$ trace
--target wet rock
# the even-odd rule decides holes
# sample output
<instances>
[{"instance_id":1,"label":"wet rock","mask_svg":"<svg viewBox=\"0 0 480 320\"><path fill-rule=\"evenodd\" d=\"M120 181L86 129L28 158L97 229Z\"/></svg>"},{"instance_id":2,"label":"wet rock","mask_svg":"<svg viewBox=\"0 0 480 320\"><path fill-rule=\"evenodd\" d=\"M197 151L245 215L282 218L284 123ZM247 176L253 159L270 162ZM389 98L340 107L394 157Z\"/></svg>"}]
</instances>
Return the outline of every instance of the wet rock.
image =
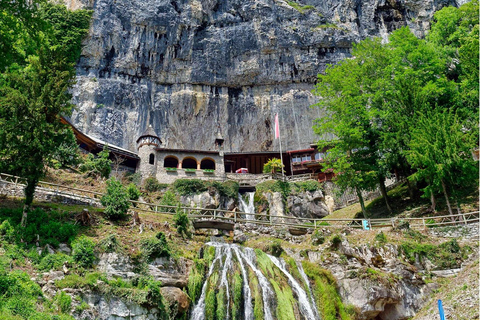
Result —
<instances>
[{"instance_id":1,"label":"wet rock","mask_svg":"<svg viewBox=\"0 0 480 320\"><path fill-rule=\"evenodd\" d=\"M138 276L134 273L134 266L131 262L129 257L116 253L102 253L99 258L99 262L97 267L100 272L106 273L108 278L117 278L132 279Z\"/></svg>"},{"instance_id":2,"label":"wet rock","mask_svg":"<svg viewBox=\"0 0 480 320\"><path fill-rule=\"evenodd\" d=\"M234 243L238 243L242 244L242 243L246 242L247 238L245 234L241 231L239 230L235 230L234 233L233 241Z\"/></svg>"},{"instance_id":3,"label":"wet rock","mask_svg":"<svg viewBox=\"0 0 480 320\"><path fill-rule=\"evenodd\" d=\"M177 315L181 315L185 313L188 309L190 305L190 300L186 294L180 289L176 287L162 287L161 290L162 296L168 301L170 309L174 311Z\"/></svg>"}]
</instances>

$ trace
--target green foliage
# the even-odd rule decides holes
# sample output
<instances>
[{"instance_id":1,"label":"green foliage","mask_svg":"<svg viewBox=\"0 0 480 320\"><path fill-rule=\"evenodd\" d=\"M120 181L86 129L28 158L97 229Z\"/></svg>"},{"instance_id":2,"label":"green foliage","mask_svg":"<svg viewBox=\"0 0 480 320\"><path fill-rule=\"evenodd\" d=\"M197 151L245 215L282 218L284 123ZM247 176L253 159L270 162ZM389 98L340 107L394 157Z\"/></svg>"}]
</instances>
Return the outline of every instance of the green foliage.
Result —
<instances>
[{"instance_id":1,"label":"green foliage","mask_svg":"<svg viewBox=\"0 0 480 320\"><path fill-rule=\"evenodd\" d=\"M152 176L147 178L146 178L144 182L144 187L147 192L154 192L159 191L162 189L166 188L168 186L165 184L160 184L156 178Z\"/></svg>"},{"instance_id":2,"label":"green foliage","mask_svg":"<svg viewBox=\"0 0 480 320\"><path fill-rule=\"evenodd\" d=\"M114 234L111 234L99 242L99 246L104 252L109 253L117 252L121 249L121 245Z\"/></svg>"},{"instance_id":3,"label":"green foliage","mask_svg":"<svg viewBox=\"0 0 480 320\"><path fill-rule=\"evenodd\" d=\"M270 173L275 174L279 172L282 172L282 169L284 166L279 158L273 158L266 161L268 162L264 164L263 169L263 173Z\"/></svg>"},{"instance_id":4,"label":"green foliage","mask_svg":"<svg viewBox=\"0 0 480 320\"><path fill-rule=\"evenodd\" d=\"M217 306L217 301L216 297L215 290L218 280L218 272L214 272L210 277L208 280L207 291L206 289L205 306L205 319L215 319Z\"/></svg>"},{"instance_id":5,"label":"green foliage","mask_svg":"<svg viewBox=\"0 0 480 320\"><path fill-rule=\"evenodd\" d=\"M69 134L66 138L72 141L65 142L59 145L55 151L53 158L58 164L55 168L64 168L70 166L75 166L80 164L81 160L78 146L75 139L74 135Z\"/></svg>"},{"instance_id":6,"label":"green foliage","mask_svg":"<svg viewBox=\"0 0 480 320\"><path fill-rule=\"evenodd\" d=\"M467 258L470 248L466 246L461 248L455 238L450 240L439 245L427 244L423 244L415 242L406 242L401 245L402 252L405 257L410 263L414 263L417 256L421 259L428 258L439 270L446 269L458 268L461 264L463 260Z\"/></svg>"},{"instance_id":7,"label":"green foliage","mask_svg":"<svg viewBox=\"0 0 480 320\"><path fill-rule=\"evenodd\" d=\"M233 296L232 315L232 319L236 319L240 317L240 311L242 306L243 290L243 279L238 271L234 274L233 281Z\"/></svg>"},{"instance_id":8,"label":"green foliage","mask_svg":"<svg viewBox=\"0 0 480 320\"><path fill-rule=\"evenodd\" d=\"M221 287L216 295L216 300L217 298L216 305L216 319L225 319L226 317L226 305L225 301L226 301L225 287Z\"/></svg>"},{"instance_id":9,"label":"green foliage","mask_svg":"<svg viewBox=\"0 0 480 320\"><path fill-rule=\"evenodd\" d=\"M317 265L308 261L302 261L302 265L306 275L314 282L312 288L315 300L321 314L323 320L335 320L339 319L346 320L351 320L350 316L345 309L337 289L336 280L328 270L322 269Z\"/></svg>"},{"instance_id":10,"label":"green foliage","mask_svg":"<svg viewBox=\"0 0 480 320\"><path fill-rule=\"evenodd\" d=\"M322 186L321 183L315 180L308 180L306 181L300 181L291 183L291 189L295 192L306 192L304 191L314 192L318 190L322 190Z\"/></svg>"},{"instance_id":11,"label":"green foliage","mask_svg":"<svg viewBox=\"0 0 480 320\"><path fill-rule=\"evenodd\" d=\"M6 241L15 242L24 246L28 246L36 243L38 235L40 245L50 244L57 247L59 243L69 243L77 233L78 227L70 222L63 222L64 216L58 212L52 210L48 212L40 208L36 208L29 213L30 217L30 223L24 228L20 226L22 211L21 209L12 209L0 208L0 219L5 220L0 227L0 235L4 232L3 236ZM2 231L2 225L4 229Z\"/></svg>"},{"instance_id":12,"label":"green foliage","mask_svg":"<svg viewBox=\"0 0 480 320\"><path fill-rule=\"evenodd\" d=\"M71 309L72 302L72 298L63 291L61 291L55 295L54 299L53 299L59 310L63 313L69 313Z\"/></svg>"},{"instance_id":13,"label":"green foliage","mask_svg":"<svg viewBox=\"0 0 480 320\"><path fill-rule=\"evenodd\" d=\"M277 239L275 239L266 246L265 250L273 255L273 256L278 257L284 252L284 251L281 245L282 244L281 240Z\"/></svg>"},{"instance_id":14,"label":"green foliage","mask_svg":"<svg viewBox=\"0 0 480 320\"><path fill-rule=\"evenodd\" d=\"M203 181L198 179L177 179L173 184L174 190L179 194L184 196L188 195L197 194L203 192L207 190L207 187Z\"/></svg>"},{"instance_id":15,"label":"green foliage","mask_svg":"<svg viewBox=\"0 0 480 320\"><path fill-rule=\"evenodd\" d=\"M315 93L322 97L318 105L326 111L326 116L316 120L314 131L322 137L318 147L333 146L326 161L336 174L337 182L343 189L350 187L358 191L374 189L377 183L382 183L386 174L394 169L408 173L410 165L418 170L417 178L426 182L428 186L424 191L428 193L440 191L441 177L445 177L444 181L453 191L464 181L478 181L478 168L473 168L469 150L474 148L478 139L478 32L478 1L473 1L458 8L446 7L435 14L436 21L426 40L416 38L408 28L402 28L395 31L389 37L390 42L383 45L379 39L367 39L354 46L352 50L353 59L347 59L336 65L328 67L324 75L320 75ZM465 50L462 57L461 49Z\"/></svg>"},{"instance_id":16,"label":"green foliage","mask_svg":"<svg viewBox=\"0 0 480 320\"><path fill-rule=\"evenodd\" d=\"M65 262L72 265L73 261L72 257L61 253L57 253L55 254L48 254L42 258L39 264L38 263L38 268L40 271L61 270L62 267Z\"/></svg>"},{"instance_id":17,"label":"green foliage","mask_svg":"<svg viewBox=\"0 0 480 320\"><path fill-rule=\"evenodd\" d=\"M171 253L167 240L163 232L159 232L155 238L149 238L141 240L141 248L144 254L149 261L151 261L157 258L164 257L170 257Z\"/></svg>"},{"instance_id":18,"label":"green foliage","mask_svg":"<svg viewBox=\"0 0 480 320\"><path fill-rule=\"evenodd\" d=\"M89 153L84 161L80 166L80 171L84 172L87 176L108 178L111 172L111 168L112 162L109 158L108 146L104 146L103 150L95 156L95 155Z\"/></svg>"},{"instance_id":19,"label":"green foliage","mask_svg":"<svg viewBox=\"0 0 480 320\"><path fill-rule=\"evenodd\" d=\"M387 238L385 234L384 234L382 230L381 232L375 235L375 241L382 245L386 244L387 242Z\"/></svg>"},{"instance_id":20,"label":"green foliage","mask_svg":"<svg viewBox=\"0 0 480 320\"><path fill-rule=\"evenodd\" d=\"M191 232L189 231L190 221L186 212L185 212L178 206L175 214L173 218L174 224L177 229L177 233L184 237L190 238L191 236Z\"/></svg>"},{"instance_id":21,"label":"green foliage","mask_svg":"<svg viewBox=\"0 0 480 320\"><path fill-rule=\"evenodd\" d=\"M197 298L199 298L201 293L202 288L204 279L205 268L207 267L204 259L195 259L188 278L187 291L192 303L196 303Z\"/></svg>"},{"instance_id":22,"label":"green foliage","mask_svg":"<svg viewBox=\"0 0 480 320\"><path fill-rule=\"evenodd\" d=\"M130 205L128 195L125 189L121 183L114 176L107 181L107 186L106 193L102 196L101 201L102 205L105 206L104 212L107 218L115 220L120 219L125 217Z\"/></svg>"},{"instance_id":23,"label":"green foliage","mask_svg":"<svg viewBox=\"0 0 480 320\"><path fill-rule=\"evenodd\" d=\"M315 230L312 235L311 238L311 244L315 246L317 246L324 243L325 242L325 238L322 233L319 230Z\"/></svg>"},{"instance_id":24,"label":"green foliage","mask_svg":"<svg viewBox=\"0 0 480 320\"><path fill-rule=\"evenodd\" d=\"M32 203L34 191L38 182L45 174L47 166L54 166L60 162L71 160L62 158L66 155L64 151L74 146L73 134L70 127L60 122L60 115L70 115L72 110L71 96L68 90L75 82L75 70L72 63L78 56L82 38L88 30L90 14L80 9L74 13L68 13L64 6L56 5L57 9L63 8L64 16L59 19L53 17L54 12L42 9L49 7L42 1L33 0L26 3L2 1L0 5L0 81L0 160L0 171L18 175L27 179L27 185L25 189L25 210ZM73 28L73 24L59 25L59 20L73 22L68 17L74 16L81 23ZM68 42L72 46L78 46L77 53L71 51L64 45ZM52 30L62 30L61 34L52 32ZM26 214L21 224L26 225ZM66 156L70 159L71 153L67 152ZM59 145L63 150L57 151Z\"/></svg>"},{"instance_id":25,"label":"green foliage","mask_svg":"<svg viewBox=\"0 0 480 320\"><path fill-rule=\"evenodd\" d=\"M310 5L308 5L302 6L297 3L293 1L287 1L287 2L290 6L298 11L303 14L305 11L314 10L315 8L314 6Z\"/></svg>"},{"instance_id":26,"label":"green foliage","mask_svg":"<svg viewBox=\"0 0 480 320\"><path fill-rule=\"evenodd\" d=\"M91 18L93 11L89 10L68 10L65 5L48 2L43 2L40 8L40 18L48 23L51 27L47 32L51 33L51 38L55 39L52 44L53 45L62 48L68 61L72 63L76 62L80 56L81 50L81 41L88 33Z\"/></svg>"},{"instance_id":27,"label":"green foliage","mask_svg":"<svg viewBox=\"0 0 480 320\"><path fill-rule=\"evenodd\" d=\"M291 190L291 186L290 183L276 180L269 180L258 184L257 183L255 197L260 198L263 193L270 192L280 192L285 200L288 196L289 195Z\"/></svg>"},{"instance_id":28,"label":"green foliage","mask_svg":"<svg viewBox=\"0 0 480 320\"><path fill-rule=\"evenodd\" d=\"M167 189L169 190L166 190L162 197L160 201L160 205L171 206L178 206L180 203L176 195L173 190ZM175 212L175 208L165 208L162 210L169 212Z\"/></svg>"},{"instance_id":29,"label":"green foliage","mask_svg":"<svg viewBox=\"0 0 480 320\"><path fill-rule=\"evenodd\" d=\"M333 236L331 240L331 248L336 249L338 249L342 242L342 237L339 235L337 234Z\"/></svg>"},{"instance_id":30,"label":"green foliage","mask_svg":"<svg viewBox=\"0 0 480 320\"><path fill-rule=\"evenodd\" d=\"M137 201L139 198L141 194L140 190L138 189L136 185L133 182L127 185L126 191L129 199L132 200Z\"/></svg>"},{"instance_id":31,"label":"green foliage","mask_svg":"<svg viewBox=\"0 0 480 320\"><path fill-rule=\"evenodd\" d=\"M95 243L90 239L83 235L76 239L72 244L72 248L73 250L72 255L74 260L80 267L84 268L88 268L92 267L95 260L94 250L95 248Z\"/></svg>"}]
</instances>

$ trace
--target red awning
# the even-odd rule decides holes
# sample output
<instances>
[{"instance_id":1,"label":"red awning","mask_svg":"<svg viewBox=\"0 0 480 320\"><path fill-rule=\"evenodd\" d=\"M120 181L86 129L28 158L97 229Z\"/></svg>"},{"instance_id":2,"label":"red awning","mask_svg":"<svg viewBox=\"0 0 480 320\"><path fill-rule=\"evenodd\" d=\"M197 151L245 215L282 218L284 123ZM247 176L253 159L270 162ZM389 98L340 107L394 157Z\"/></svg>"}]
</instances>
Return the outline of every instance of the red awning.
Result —
<instances>
[{"instance_id":1,"label":"red awning","mask_svg":"<svg viewBox=\"0 0 480 320\"><path fill-rule=\"evenodd\" d=\"M248 173L248 168L240 168L236 170L235 173Z\"/></svg>"}]
</instances>

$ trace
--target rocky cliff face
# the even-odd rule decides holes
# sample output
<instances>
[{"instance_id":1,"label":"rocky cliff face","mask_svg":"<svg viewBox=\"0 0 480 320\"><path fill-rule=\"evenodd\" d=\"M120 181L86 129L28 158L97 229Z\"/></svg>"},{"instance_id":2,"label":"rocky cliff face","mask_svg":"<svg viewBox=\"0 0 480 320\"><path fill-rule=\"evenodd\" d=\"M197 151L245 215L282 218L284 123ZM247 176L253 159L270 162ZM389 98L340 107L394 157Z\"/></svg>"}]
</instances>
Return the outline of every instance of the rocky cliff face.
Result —
<instances>
[{"instance_id":1,"label":"rocky cliff face","mask_svg":"<svg viewBox=\"0 0 480 320\"><path fill-rule=\"evenodd\" d=\"M279 112L283 149L303 148L316 139L312 130L313 119L323 116L321 110L309 108L317 100L311 93L318 73L323 72L328 64L334 64L349 56L352 44L366 37L377 36L385 37L392 30L407 25L419 36L423 36L435 11L446 5L458 5L457 0L299 0L295 1L268 0L69 0L66 4L72 8L89 7L94 9L92 25L77 67L78 81L73 93L77 108L72 117L73 123L85 132L113 144L134 150L137 137L151 123L167 147L213 150L216 133L220 130L225 139L225 151L278 150L278 142L273 139L274 114Z\"/></svg>"}]
</instances>

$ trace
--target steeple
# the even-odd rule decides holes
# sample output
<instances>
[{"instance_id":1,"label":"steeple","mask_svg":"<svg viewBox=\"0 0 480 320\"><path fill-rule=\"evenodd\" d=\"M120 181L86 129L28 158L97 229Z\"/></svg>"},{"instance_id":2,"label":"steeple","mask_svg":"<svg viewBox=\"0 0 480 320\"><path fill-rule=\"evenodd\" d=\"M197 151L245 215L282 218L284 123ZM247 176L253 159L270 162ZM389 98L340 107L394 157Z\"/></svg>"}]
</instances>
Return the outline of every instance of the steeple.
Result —
<instances>
[{"instance_id":1,"label":"steeple","mask_svg":"<svg viewBox=\"0 0 480 320\"><path fill-rule=\"evenodd\" d=\"M162 142L151 125L149 125L149 126L144 132L137 140L137 148L139 148L144 145L154 145L158 147L162 144Z\"/></svg>"}]
</instances>

